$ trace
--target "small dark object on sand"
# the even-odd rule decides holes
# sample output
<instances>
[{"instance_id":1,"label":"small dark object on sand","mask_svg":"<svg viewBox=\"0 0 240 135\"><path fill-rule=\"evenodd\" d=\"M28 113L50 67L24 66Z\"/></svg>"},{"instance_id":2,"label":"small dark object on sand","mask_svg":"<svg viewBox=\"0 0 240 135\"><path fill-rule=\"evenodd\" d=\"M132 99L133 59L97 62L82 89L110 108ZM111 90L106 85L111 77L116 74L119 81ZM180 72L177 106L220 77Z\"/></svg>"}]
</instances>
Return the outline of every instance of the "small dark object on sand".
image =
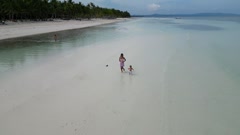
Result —
<instances>
[{"instance_id":1,"label":"small dark object on sand","mask_svg":"<svg viewBox=\"0 0 240 135\"><path fill-rule=\"evenodd\" d=\"M108 67L108 65L105 66Z\"/></svg>"}]
</instances>

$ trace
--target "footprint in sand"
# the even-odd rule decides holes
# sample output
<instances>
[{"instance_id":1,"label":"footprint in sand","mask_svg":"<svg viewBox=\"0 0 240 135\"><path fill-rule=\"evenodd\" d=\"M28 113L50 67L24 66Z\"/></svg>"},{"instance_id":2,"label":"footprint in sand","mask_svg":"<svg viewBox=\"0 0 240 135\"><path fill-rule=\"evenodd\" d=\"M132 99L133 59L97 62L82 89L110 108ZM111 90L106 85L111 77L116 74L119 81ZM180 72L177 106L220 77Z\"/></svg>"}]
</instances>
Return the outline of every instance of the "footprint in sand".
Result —
<instances>
[{"instance_id":1,"label":"footprint in sand","mask_svg":"<svg viewBox=\"0 0 240 135\"><path fill-rule=\"evenodd\" d=\"M85 131L82 129L86 128L86 126L87 120L84 120L80 122L67 122L65 123L61 126L59 126L67 132L71 132L71 131L75 134L82 134L82 131Z\"/></svg>"}]
</instances>

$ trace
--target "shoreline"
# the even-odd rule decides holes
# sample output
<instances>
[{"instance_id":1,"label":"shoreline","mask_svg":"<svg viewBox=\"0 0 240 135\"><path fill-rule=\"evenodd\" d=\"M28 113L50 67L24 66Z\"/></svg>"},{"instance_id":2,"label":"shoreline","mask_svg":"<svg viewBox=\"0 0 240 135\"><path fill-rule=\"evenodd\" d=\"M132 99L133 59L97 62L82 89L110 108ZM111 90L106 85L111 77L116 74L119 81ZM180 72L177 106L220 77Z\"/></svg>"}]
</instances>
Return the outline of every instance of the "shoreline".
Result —
<instances>
[{"instance_id":1,"label":"shoreline","mask_svg":"<svg viewBox=\"0 0 240 135\"><path fill-rule=\"evenodd\" d=\"M126 20L126 18L118 18L116 19L98 19L84 20L78 21L80 20L59 20L40 22L29 21L25 22L7 22L6 21L7 25L0 25L0 41L9 39L18 38L22 37L49 33L67 30L78 29L90 27L107 24L119 22Z\"/></svg>"}]
</instances>

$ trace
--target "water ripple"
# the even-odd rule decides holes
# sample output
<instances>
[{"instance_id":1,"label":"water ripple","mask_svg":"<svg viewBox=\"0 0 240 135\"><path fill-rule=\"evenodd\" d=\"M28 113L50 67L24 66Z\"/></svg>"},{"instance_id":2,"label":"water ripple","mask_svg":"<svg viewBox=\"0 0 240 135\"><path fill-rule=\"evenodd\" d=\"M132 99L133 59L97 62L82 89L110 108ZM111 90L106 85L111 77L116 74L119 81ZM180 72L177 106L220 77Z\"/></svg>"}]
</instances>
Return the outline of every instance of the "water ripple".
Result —
<instances>
[{"instance_id":1,"label":"water ripple","mask_svg":"<svg viewBox=\"0 0 240 135\"><path fill-rule=\"evenodd\" d=\"M189 30L206 31L216 31L223 30L223 28L215 26L208 25L196 24L191 24L189 25L180 25L176 26L182 29Z\"/></svg>"}]
</instances>

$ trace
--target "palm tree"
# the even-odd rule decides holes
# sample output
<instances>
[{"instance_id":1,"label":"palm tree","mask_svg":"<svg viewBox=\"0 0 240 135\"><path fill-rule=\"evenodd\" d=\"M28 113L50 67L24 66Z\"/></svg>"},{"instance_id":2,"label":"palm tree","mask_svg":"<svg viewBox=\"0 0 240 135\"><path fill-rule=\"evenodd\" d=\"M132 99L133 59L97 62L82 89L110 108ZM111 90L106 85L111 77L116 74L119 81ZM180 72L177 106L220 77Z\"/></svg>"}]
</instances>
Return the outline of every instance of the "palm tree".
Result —
<instances>
[{"instance_id":1,"label":"palm tree","mask_svg":"<svg viewBox=\"0 0 240 135\"><path fill-rule=\"evenodd\" d=\"M52 18L56 18L57 14L57 10L59 5L58 6L58 1L56 0L51 0L50 5L50 10L52 14Z\"/></svg>"},{"instance_id":2,"label":"palm tree","mask_svg":"<svg viewBox=\"0 0 240 135\"><path fill-rule=\"evenodd\" d=\"M0 1L0 19L1 21L4 17L3 6L3 1Z\"/></svg>"},{"instance_id":3,"label":"palm tree","mask_svg":"<svg viewBox=\"0 0 240 135\"><path fill-rule=\"evenodd\" d=\"M11 20L28 18L29 19L46 19L50 17L52 18L61 17L67 18L69 19L79 17L85 17L89 19L92 17L101 17L105 16L118 17L130 17L130 15L127 11L123 12L119 10L104 8L99 7L92 3L92 2L86 5L88 6L83 5L81 2L75 4L73 0L64 0L63 2L59 0L0 0L0 19L6 18Z\"/></svg>"},{"instance_id":4,"label":"palm tree","mask_svg":"<svg viewBox=\"0 0 240 135\"><path fill-rule=\"evenodd\" d=\"M16 14L16 10L17 0L2 0L2 4L1 2L2 8L2 12L9 16L9 19L14 20L14 15Z\"/></svg>"}]
</instances>

